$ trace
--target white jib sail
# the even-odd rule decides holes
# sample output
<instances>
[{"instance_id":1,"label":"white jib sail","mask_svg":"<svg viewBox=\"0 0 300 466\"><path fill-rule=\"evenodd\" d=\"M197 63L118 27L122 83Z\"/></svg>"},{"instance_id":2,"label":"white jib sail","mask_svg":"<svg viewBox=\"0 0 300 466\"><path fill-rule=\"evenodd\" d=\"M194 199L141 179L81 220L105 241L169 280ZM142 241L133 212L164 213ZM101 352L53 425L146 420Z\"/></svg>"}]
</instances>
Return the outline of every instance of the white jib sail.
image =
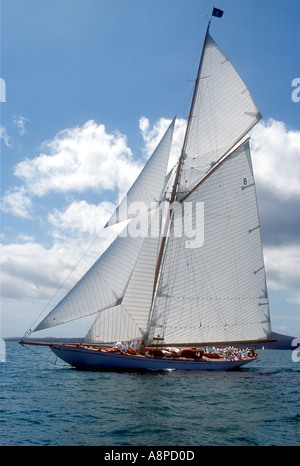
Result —
<instances>
[{"instance_id":1,"label":"white jib sail","mask_svg":"<svg viewBox=\"0 0 300 466\"><path fill-rule=\"evenodd\" d=\"M234 152L220 165L181 203L175 208L159 284L152 321L151 336L164 337L164 343L173 344L200 342L223 342L267 339L270 333L270 322L267 292L254 180L249 146L248 141ZM187 238L182 230L184 226L184 211L186 202L194 204L192 223L196 223L196 203L201 202L204 206L204 234L199 247L189 247L189 242L194 238Z\"/></svg>"},{"instance_id":2,"label":"white jib sail","mask_svg":"<svg viewBox=\"0 0 300 466\"><path fill-rule=\"evenodd\" d=\"M158 205L161 200L164 188L166 174L174 129L176 119L174 119L165 133L159 144L125 197L121 202L106 225L107 227L131 218L136 215L136 210L139 210L139 214L148 211Z\"/></svg>"},{"instance_id":3,"label":"white jib sail","mask_svg":"<svg viewBox=\"0 0 300 466\"><path fill-rule=\"evenodd\" d=\"M71 290L37 326L33 331L38 331L83 317L117 305L122 301L129 281L147 235L147 229L145 234L134 234L136 230L135 222L140 221L133 218L123 231L75 286ZM155 201L155 205L160 202L164 190L168 163L175 120L175 118L145 167L134 184L127 201L128 207L131 203L138 202L146 206L146 211L152 207L151 202Z\"/></svg>"},{"instance_id":4,"label":"white jib sail","mask_svg":"<svg viewBox=\"0 0 300 466\"><path fill-rule=\"evenodd\" d=\"M231 63L208 33L204 46L200 69L199 81L196 87L196 92L187 137L179 190L179 194L188 192L193 185L223 156L248 133L261 117L260 113L245 84Z\"/></svg>"}]
</instances>

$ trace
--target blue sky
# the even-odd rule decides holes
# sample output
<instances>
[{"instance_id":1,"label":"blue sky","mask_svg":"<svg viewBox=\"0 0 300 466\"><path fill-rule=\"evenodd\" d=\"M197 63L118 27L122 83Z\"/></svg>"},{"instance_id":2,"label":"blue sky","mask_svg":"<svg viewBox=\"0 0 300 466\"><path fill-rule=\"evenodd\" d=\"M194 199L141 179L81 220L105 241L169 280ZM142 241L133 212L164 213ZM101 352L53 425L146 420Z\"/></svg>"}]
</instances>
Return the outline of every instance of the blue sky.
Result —
<instances>
[{"instance_id":1,"label":"blue sky","mask_svg":"<svg viewBox=\"0 0 300 466\"><path fill-rule=\"evenodd\" d=\"M142 165L165 123L176 115L180 119L188 116L189 102L207 24L213 5L224 10L222 19L214 18L210 33L236 67L249 88L264 118L253 135L254 167L257 172L257 185L272 317L272 330L300 337L300 273L299 206L300 196L299 167L300 149L300 103L292 100L292 80L300 78L299 59L300 38L299 34L300 0L220 0L216 3L209 0L55 0L1 0L1 78L5 80L6 90L5 102L1 102L1 174L3 266L2 297L2 336L21 335L28 329L50 295L60 273L70 257L74 261L74 248L91 239L100 227L91 227L87 215L100 217L104 224L119 193L125 191ZM95 161L95 149L103 143L103 157L98 165ZM70 176L75 159L79 169ZM110 163L104 164L105 152L110 154Z\"/></svg>"}]
</instances>

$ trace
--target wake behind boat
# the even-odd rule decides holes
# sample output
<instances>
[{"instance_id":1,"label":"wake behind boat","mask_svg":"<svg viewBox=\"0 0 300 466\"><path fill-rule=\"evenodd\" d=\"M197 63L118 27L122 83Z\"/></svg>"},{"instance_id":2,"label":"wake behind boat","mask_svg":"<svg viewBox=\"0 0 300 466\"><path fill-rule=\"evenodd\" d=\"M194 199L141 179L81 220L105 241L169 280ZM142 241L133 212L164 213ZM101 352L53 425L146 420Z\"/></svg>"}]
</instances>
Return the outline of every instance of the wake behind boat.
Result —
<instances>
[{"instance_id":1,"label":"wake behind boat","mask_svg":"<svg viewBox=\"0 0 300 466\"><path fill-rule=\"evenodd\" d=\"M258 358L255 354L229 350L206 353L203 346L243 347L269 341L271 334L270 318L254 177L252 166L248 133L260 119L261 115L248 89L231 63L209 34L211 19L207 28L181 154L175 167L167 173L175 123L174 119L148 162L105 227L127 220L125 228L83 277L40 323L34 328L35 332L94 314L96 318L90 330L79 345L46 343L57 356L72 366L84 368L131 370L227 370L237 368ZM135 348L119 349L112 342L135 342ZM222 17L223 11L214 8L211 16ZM21 344L40 344L23 338ZM136 214L129 208L137 203L139 207ZM140 227L137 235L137 221Z\"/></svg>"}]
</instances>

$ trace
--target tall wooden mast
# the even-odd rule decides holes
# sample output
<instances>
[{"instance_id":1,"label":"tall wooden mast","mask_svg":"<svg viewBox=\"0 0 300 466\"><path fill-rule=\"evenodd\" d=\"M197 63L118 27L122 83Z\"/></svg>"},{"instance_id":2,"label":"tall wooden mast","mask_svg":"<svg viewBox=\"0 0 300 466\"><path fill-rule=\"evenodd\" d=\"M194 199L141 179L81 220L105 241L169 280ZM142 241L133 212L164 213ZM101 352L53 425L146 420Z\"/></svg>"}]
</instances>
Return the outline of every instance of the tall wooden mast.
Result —
<instances>
[{"instance_id":1,"label":"tall wooden mast","mask_svg":"<svg viewBox=\"0 0 300 466\"><path fill-rule=\"evenodd\" d=\"M211 22L211 18L208 23L198 69L197 76L195 82L193 95L191 103L187 126L183 143L180 158L179 158L175 175L174 183L172 188L171 195L169 202L169 207L161 243L156 267L153 291L153 302L154 302L158 281L159 276L162 265L163 256L166 245L166 241L172 214L172 208L177 196L180 177L183 163L185 156L185 152L191 121L193 117L194 108L199 84L202 67L205 46L209 32ZM150 326L151 321L151 311L149 322Z\"/></svg>"}]
</instances>

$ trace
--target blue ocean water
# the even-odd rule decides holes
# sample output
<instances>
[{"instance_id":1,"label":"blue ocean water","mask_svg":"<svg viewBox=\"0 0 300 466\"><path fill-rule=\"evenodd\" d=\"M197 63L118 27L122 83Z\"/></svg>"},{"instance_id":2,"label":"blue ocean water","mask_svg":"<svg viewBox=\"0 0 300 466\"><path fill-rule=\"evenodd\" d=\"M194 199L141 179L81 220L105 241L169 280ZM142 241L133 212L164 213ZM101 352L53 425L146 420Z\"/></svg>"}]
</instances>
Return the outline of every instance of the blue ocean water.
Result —
<instances>
[{"instance_id":1,"label":"blue ocean water","mask_svg":"<svg viewBox=\"0 0 300 466\"><path fill-rule=\"evenodd\" d=\"M22 347L16 342L6 342L6 360L1 367L0 445L17 446L160 446L232 446L265 445L294 446L300 444L300 401L299 390L300 362L292 362L292 351L260 351L261 359L254 362L235 372L191 372L177 371L157 373L145 373L86 371L79 371L59 361L47 347Z\"/></svg>"}]
</instances>

